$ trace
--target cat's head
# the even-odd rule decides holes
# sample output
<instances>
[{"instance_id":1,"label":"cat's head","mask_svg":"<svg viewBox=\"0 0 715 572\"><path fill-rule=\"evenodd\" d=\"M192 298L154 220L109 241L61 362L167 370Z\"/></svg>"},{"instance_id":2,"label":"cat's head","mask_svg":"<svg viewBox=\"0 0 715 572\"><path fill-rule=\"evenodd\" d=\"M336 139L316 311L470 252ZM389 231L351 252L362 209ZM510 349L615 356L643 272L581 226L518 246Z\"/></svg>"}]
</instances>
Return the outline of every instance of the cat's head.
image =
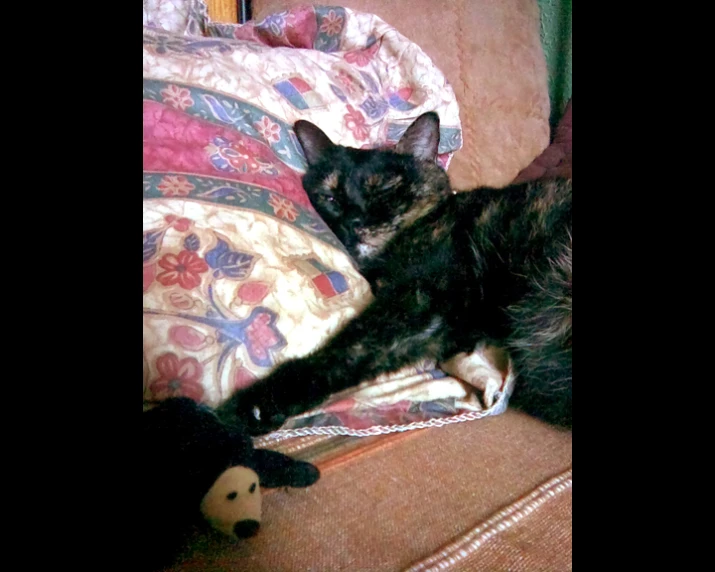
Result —
<instances>
[{"instance_id":1,"label":"cat's head","mask_svg":"<svg viewBox=\"0 0 715 572\"><path fill-rule=\"evenodd\" d=\"M405 132L393 150L363 150L336 145L314 124L301 120L296 122L294 128L308 162L308 169L303 179L303 185L315 209L361 267L372 257L379 253L386 242L401 228L409 224L424 213L437 197L451 192L447 175L436 162L439 139L439 119L436 113L430 112L418 117Z\"/></svg>"}]
</instances>

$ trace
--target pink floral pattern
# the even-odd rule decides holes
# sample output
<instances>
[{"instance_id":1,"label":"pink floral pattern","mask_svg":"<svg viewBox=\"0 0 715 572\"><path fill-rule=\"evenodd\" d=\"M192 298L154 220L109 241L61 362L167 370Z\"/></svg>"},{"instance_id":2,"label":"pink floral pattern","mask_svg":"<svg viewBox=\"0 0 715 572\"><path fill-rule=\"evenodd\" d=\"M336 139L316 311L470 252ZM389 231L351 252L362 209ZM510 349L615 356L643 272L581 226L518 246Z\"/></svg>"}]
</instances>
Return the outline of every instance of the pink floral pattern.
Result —
<instances>
[{"instance_id":1,"label":"pink floral pattern","mask_svg":"<svg viewBox=\"0 0 715 572\"><path fill-rule=\"evenodd\" d=\"M200 351L213 342L213 339L195 328L184 325L175 325L170 328L169 333L169 339L184 349L191 351Z\"/></svg>"},{"instance_id":2,"label":"pink floral pattern","mask_svg":"<svg viewBox=\"0 0 715 572\"><path fill-rule=\"evenodd\" d=\"M353 97L364 91L362 84L355 78L349 74L345 71L341 69L337 74L337 80L345 90L347 94Z\"/></svg>"},{"instance_id":3,"label":"pink floral pattern","mask_svg":"<svg viewBox=\"0 0 715 572\"><path fill-rule=\"evenodd\" d=\"M260 121L254 124L255 127L267 142L272 143L277 143L280 139L280 126L270 120L267 116L263 116Z\"/></svg>"},{"instance_id":4,"label":"pink floral pattern","mask_svg":"<svg viewBox=\"0 0 715 572\"><path fill-rule=\"evenodd\" d=\"M188 230L191 226L193 222L191 219L185 218L180 218L173 215L166 215L164 218L165 222L171 226L171 227L180 232L184 232ZM194 186L186 180L187 183L193 188Z\"/></svg>"},{"instance_id":5,"label":"pink floral pattern","mask_svg":"<svg viewBox=\"0 0 715 572\"><path fill-rule=\"evenodd\" d=\"M241 285L239 288L236 295L237 301L244 304L253 305L257 304L263 300L269 291L269 287L266 283L260 282L249 282Z\"/></svg>"},{"instance_id":6,"label":"pink floral pattern","mask_svg":"<svg viewBox=\"0 0 715 572\"><path fill-rule=\"evenodd\" d=\"M340 33L342 29L343 23L343 17L336 14L334 10L330 10L327 16L324 19L319 30L329 36L333 36Z\"/></svg>"},{"instance_id":7,"label":"pink floral pattern","mask_svg":"<svg viewBox=\"0 0 715 572\"><path fill-rule=\"evenodd\" d=\"M186 177L182 175L167 175L157 187L164 196L169 197L180 197L187 196L196 187L190 183Z\"/></svg>"},{"instance_id":8,"label":"pink floral pattern","mask_svg":"<svg viewBox=\"0 0 715 572\"><path fill-rule=\"evenodd\" d=\"M145 100L143 104L144 109L143 132L143 170L159 173L185 173L215 177L220 170L221 177L272 190L303 206L309 206L309 200L301 184L301 173L279 160L275 151L261 138L248 136L232 127L212 123L153 101ZM183 175L169 175L163 188L159 189L164 196L186 196L195 189L189 189ZM216 159L220 159L231 168L217 166ZM246 125L255 128L252 121ZM230 158L234 161L235 166L228 162Z\"/></svg>"},{"instance_id":9,"label":"pink floral pattern","mask_svg":"<svg viewBox=\"0 0 715 572\"><path fill-rule=\"evenodd\" d=\"M258 162L246 148L242 141L235 142L231 142L223 138L215 137L212 141L205 149L213 165L220 171L247 173L256 173L261 171Z\"/></svg>"},{"instance_id":10,"label":"pink floral pattern","mask_svg":"<svg viewBox=\"0 0 715 572\"><path fill-rule=\"evenodd\" d=\"M365 118L359 110L354 109L351 105L346 105L348 113L343 116L347 128L350 129L356 139L361 140L367 139L369 134L365 124Z\"/></svg>"},{"instance_id":11,"label":"pink floral pattern","mask_svg":"<svg viewBox=\"0 0 715 572\"><path fill-rule=\"evenodd\" d=\"M156 274L156 264L145 264L143 268L143 292L145 292L149 289L153 282Z\"/></svg>"},{"instance_id":12,"label":"pink floral pattern","mask_svg":"<svg viewBox=\"0 0 715 572\"><path fill-rule=\"evenodd\" d=\"M189 90L175 85L170 84L165 89L161 91L164 103L182 111L193 105L194 103Z\"/></svg>"},{"instance_id":13,"label":"pink floral pattern","mask_svg":"<svg viewBox=\"0 0 715 572\"><path fill-rule=\"evenodd\" d=\"M196 304L196 300L186 293L178 291L172 291L165 294L164 299L171 306L183 310L191 310Z\"/></svg>"},{"instance_id":14,"label":"pink floral pattern","mask_svg":"<svg viewBox=\"0 0 715 572\"><path fill-rule=\"evenodd\" d=\"M374 42L371 46L364 49L350 51L345 54L345 60L349 63L355 64L359 67L365 67L372 61L380 46L380 42Z\"/></svg>"},{"instance_id":15,"label":"pink floral pattern","mask_svg":"<svg viewBox=\"0 0 715 572\"><path fill-rule=\"evenodd\" d=\"M197 253L183 249L178 255L172 254L167 254L162 257L158 264L164 270L156 278L158 282L165 286L170 286L177 284L182 288L188 290L198 287L201 283L201 274L208 272L209 268L207 264Z\"/></svg>"},{"instance_id":16,"label":"pink floral pattern","mask_svg":"<svg viewBox=\"0 0 715 572\"><path fill-rule=\"evenodd\" d=\"M273 208L275 216L294 222L298 215L298 211L290 200L281 197L277 195L272 195L268 201L269 205Z\"/></svg>"},{"instance_id":17,"label":"pink floral pattern","mask_svg":"<svg viewBox=\"0 0 715 572\"><path fill-rule=\"evenodd\" d=\"M181 359L170 351L158 357L155 364L159 375L157 379L150 383L149 389L154 399L161 400L171 397L188 397L198 402L203 398L204 390L199 381L203 375L203 366L194 358Z\"/></svg>"},{"instance_id":18,"label":"pink floral pattern","mask_svg":"<svg viewBox=\"0 0 715 572\"><path fill-rule=\"evenodd\" d=\"M270 327L271 317L266 313L261 313L255 319L246 329L247 338L254 351L259 359L268 359L268 349L280 343L280 340L276 334Z\"/></svg>"}]
</instances>

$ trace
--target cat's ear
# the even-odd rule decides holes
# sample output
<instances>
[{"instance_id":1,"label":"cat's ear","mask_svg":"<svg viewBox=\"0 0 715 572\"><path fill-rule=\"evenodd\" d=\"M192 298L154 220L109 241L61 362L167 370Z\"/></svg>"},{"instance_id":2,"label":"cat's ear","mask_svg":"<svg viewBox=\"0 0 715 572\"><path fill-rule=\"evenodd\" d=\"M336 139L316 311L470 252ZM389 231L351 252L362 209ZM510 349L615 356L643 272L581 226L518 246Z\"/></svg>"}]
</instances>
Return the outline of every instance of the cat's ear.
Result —
<instances>
[{"instance_id":1,"label":"cat's ear","mask_svg":"<svg viewBox=\"0 0 715 572\"><path fill-rule=\"evenodd\" d=\"M427 112L416 119L405 132L395 147L395 151L401 154L411 155L420 160L433 161L437 159L439 140L439 116L434 112Z\"/></svg>"},{"instance_id":2,"label":"cat's ear","mask_svg":"<svg viewBox=\"0 0 715 572\"><path fill-rule=\"evenodd\" d=\"M294 125L294 131L301 145L309 165L313 165L319 161L327 152L335 146L323 131L313 124L304 120L298 120Z\"/></svg>"}]
</instances>

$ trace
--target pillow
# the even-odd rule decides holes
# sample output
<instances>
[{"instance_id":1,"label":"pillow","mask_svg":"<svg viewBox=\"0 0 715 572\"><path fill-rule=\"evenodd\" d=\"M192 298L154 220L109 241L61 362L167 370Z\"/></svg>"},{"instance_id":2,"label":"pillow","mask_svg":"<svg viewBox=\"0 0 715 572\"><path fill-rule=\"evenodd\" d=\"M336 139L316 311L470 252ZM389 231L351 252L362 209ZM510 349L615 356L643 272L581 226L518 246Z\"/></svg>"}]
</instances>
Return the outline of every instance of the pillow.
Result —
<instances>
[{"instance_id":1,"label":"pillow","mask_svg":"<svg viewBox=\"0 0 715 572\"><path fill-rule=\"evenodd\" d=\"M293 9L244 26L211 25L211 38L191 37L154 28L144 28L143 150L144 401L182 395L216 406L235 390L246 387L285 359L302 356L317 348L371 301L370 290L339 242L313 210L300 183L306 162L291 126L299 118L318 124L335 142L357 147L392 146L412 120L427 110L437 110L442 120L440 159L445 168L462 142L458 107L451 88L423 51L378 18L336 6ZM489 415L503 409L508 377L488 364L472 364L472 387L423 362L337 396L323 407L288 421L281 434L302 435L327 431L356 435Z\"/></svg>"}]
</instances>

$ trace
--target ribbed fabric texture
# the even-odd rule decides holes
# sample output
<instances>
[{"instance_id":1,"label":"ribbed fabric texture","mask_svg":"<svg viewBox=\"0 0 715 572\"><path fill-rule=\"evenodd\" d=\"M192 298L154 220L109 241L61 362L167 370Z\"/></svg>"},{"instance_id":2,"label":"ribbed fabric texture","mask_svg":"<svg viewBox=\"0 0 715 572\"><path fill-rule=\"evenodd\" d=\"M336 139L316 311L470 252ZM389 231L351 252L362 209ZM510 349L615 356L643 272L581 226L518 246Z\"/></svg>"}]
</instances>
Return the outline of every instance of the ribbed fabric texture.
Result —
<instances>
[{"instance_id":1,"label":"ribbed fabric texture","mask_svg":"<svg viewBox=\"0 0 715 572\"><path fill-rule=\"evenodd\" d=\"M265 496L263 528L255 538L234 544L215 538L199 537L177 570L238 571L398 571L433 555L495 515L571 467L571 433L558 431L518 412L510 411L499 417L408 433L393 440L390 435L373 441L362 455L351 450L345 463L336 462L335 454L324 464L317 460L324 474L319 482L307 490L279 490ZM553 560L554 570L570 559L570 511L559 501L543 503L507 532L490 538L471 558L502 559L510 565L476 569L505 570L524 562L527 570L529 562ZM529 532L531 522L538 522L538 531ZM374 444L385 438L383 447Z\"/></svg>"}]
</instances>

